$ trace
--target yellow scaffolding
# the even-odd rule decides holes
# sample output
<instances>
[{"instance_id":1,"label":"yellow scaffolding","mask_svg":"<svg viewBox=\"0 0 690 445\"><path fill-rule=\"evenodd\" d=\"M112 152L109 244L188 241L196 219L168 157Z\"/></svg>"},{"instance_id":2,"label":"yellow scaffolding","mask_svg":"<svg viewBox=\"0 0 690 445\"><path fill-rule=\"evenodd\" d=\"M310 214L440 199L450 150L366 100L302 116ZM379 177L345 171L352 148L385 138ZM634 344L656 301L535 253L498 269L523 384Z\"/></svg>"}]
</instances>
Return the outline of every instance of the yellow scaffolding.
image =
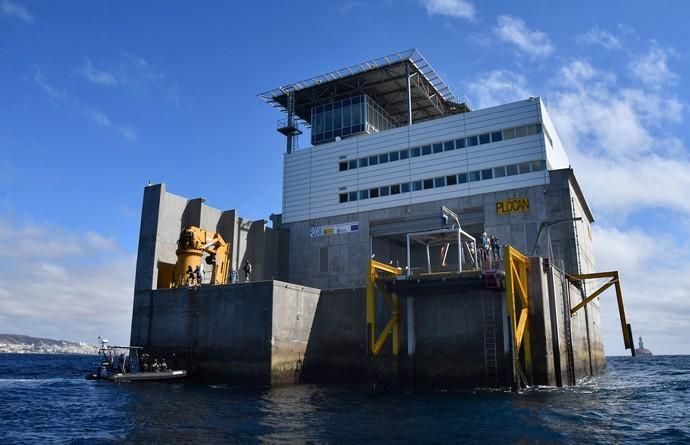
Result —
<instances>
[{"instance_id":1,"label":"yellow scaffolding","mask_svg":"<svg viewBox=\"0 0 690 445\"><path fill-rule=\"evenodd\" d=\"M571 316L584 307L595 298L599 296L611 286L615 287L623 337L626 350L630 348L632 356L635 356L635 350L632 335L631 326L627 322L623 300L621 285L618 271L611 271L609 272L603 272L574 275L567 275L567 279L571 282L582 282L588 279L595 279L608 278L610 279L590 295L571 309Z\"/></svg>"},{"instance_id":2,"label":"yellow scaffolding","mask_svg":"<svg viewBox=\"0 0 690 445\"><path fill-rule=\"evenodd\" d=\"M506 296L507 309L511 324L511 335L513 343L513 389L518 390L521 385L529 385L528 376L532 375L532 360L530 338L529 302L527 276L529 268L529 259L511 246L504 246L504 257ZM520 357L522 351L524 362L524 370L521 364Z\"/></svg>"}]
</instances>

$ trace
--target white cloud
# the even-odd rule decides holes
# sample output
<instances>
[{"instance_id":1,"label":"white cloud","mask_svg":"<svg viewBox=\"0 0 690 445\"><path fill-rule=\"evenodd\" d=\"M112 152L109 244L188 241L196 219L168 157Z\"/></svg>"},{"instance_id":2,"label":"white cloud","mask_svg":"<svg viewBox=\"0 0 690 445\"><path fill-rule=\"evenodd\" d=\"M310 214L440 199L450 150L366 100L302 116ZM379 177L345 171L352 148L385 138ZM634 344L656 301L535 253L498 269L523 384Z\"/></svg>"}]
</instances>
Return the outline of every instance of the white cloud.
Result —
<instances>
[{"instance_id":1,"label":"white cloud","mask_svg":"<svg viewBox=\"0 0 690 445\"><path fill-rule=\"evenodd\" d=\"M677 81L678 75L671 71L668 65L668 60L669 52L653 43L647 53L632 61L630 65L630 69L633 75L647 85L654 88L660 88L668 84Z\"/></svg>"},{"instance_id":2,"label":"white cloud","mask_svg":"<svg viewBox=\"0 0 690 445\"><path fill-rule=\"evenodd\" d=\"M131 126L127 125L126 126L122 126L118 129L122 135L127 141L132 142L136 140L137 139L137 135L135 131Z\"/></svg>"},{"instance_id":3,"label":"white cloud","mask_svg":"<svg viewBox=\"0 0 690 445\"><path fill-rule=\"evenodd\" d=\"M0 322L2 330L6 332L93 342L98 335L107 335L115 341L127 343L130 329L135 261L134 256L121 251L114 240L94 232L77 233L53 226L21 223L3 217L0 221L2 232L9 230L11 235L0 235Z\"/></svg>"},{"instance_id":4,"label":"white cloud","mask_svg":"<svg viewBox=\"0 0 690 445\"><path fill-rule=\"evenodd\" d=\"M468 84L468 90L478 102L479 107L483 108L514 101L528 98L530 95L527 85L527 80L523 75L507 70L495 70L481 75L476 79Z\"/></svg>"},{"instance_id":5,"label":"white cloud","mask_svg":"<svg viewBox=\"0 0 690 445\"><path fill-rule=\"evenodd\" d=\"M439 15L459 18L472 19L475 15L475 8L473 4L466 0L422 0L428 15Z\"/></svg>"},{"instance_id":6,"label":"white cloud","mask_svg":"<svg viewBox=\"0 0 690 445\"><path fill-rule=\"evenodd\" d=\"M88 118L94 122L102 126L108 127L112 125L110 118L104 113L100 111L92 109L86 108L85 113Z\"/></svg>"},{"instance_id":7,"label":"white cloud","mask_svg":"<svg viewBox=\"0 0 690 445\"><path fill-rule=\"evenodd\" d=\"M63 91L55 87L49 83L40 70L36 70L34 76L34 80L37 85L46 93L53 99L62 100L67 99L67 94Z\"/></svg>"},{"instance_id":8,"label":"white cloud","mask_svg":"<svg viewBox=\"0 0 690 445\"><path fill-rule=\"evenodd\" d=\"M549 56L554 50L548 35L542 31L529 29L523 20L509 16L499 16L497 19L497 26L493 28L496 35L500 40L516 45L517 49L531 58L542 57Z\"/></svg>"},{"instance_id":9,"label":"white cloud","mask_svg":"<svg viewBox=\"0 0 690 445\"><path fill-rule=\"evenodd\" d=\"M117 80L113 74L107 71L103 70L99 70L95 68L91 61L87 59L84 65L79 71L86 79L93 83L98 85L109 86L113 86L117 84Z\"/></svg>"},{"instance_id":10,"label":"white cloud","mask_svg":"<svg viewBox=\"0 0 690 445\"><path fill-rule=\"evenodd\" d=\"M583 34L578 35L576 39L579 44L584 45L596 45L601 46L607 49L619 49L622 47L622 43L620 39L609 32L601 30L597 27Z\"/></svg>"},{"instance_id":11,"label":"white cloud","mask_svg":"<svg viewBox=\"0 0 690 445\"><path fill-rule=\"evenodd\" d=\"M12 2L8 0L2 0L0 3L0 16L4 16L17 18L27 23L32 23L34 20L34 18L25 7Z\"/></svg>"}]
</instances>

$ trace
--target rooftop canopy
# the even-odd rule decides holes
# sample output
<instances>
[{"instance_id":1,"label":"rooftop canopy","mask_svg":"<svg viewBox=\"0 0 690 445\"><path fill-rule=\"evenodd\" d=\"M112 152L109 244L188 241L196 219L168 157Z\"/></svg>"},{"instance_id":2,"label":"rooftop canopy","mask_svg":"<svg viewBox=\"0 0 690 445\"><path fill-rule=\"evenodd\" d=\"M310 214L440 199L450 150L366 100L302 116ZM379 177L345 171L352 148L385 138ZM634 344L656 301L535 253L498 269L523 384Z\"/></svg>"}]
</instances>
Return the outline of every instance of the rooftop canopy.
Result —
<instances>
[{"instance_id":1,"label":"rooftop canopy","mask_svg":"<svg viewBox=\"0 0 690 445\"><path fill-rule=\"evenodd\" d=\"M410 107L408 103L408 93L411 101L412 123L446 115L470 111L468 101L458 99L416 48L386 56L271 90L259 95L263 100L284 112L288 113L288 94L293 93L295 117L307 125L311 125L311 110L314 106L343 98L366 94L376 102L399 126L409 123ZM410 80L408 92L407 76Z\"/></svg>"}]
</instances>

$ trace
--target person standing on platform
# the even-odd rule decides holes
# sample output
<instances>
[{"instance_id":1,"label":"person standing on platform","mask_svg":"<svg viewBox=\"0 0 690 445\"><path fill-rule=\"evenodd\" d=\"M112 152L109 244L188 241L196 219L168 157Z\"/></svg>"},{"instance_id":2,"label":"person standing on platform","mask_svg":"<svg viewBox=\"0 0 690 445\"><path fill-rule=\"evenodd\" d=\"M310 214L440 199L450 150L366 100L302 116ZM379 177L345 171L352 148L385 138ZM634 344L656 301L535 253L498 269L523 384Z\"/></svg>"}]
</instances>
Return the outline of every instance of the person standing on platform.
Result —
<instances>
[{"instance_id":1,"label":"person standing on platform","mask_svg":"<svg viewBox=\"0 0 690 445\"><path fill-rule=\"evenodd\" d=\"M252 267L251 263L249 259L246 259L244 264L243 269L245 276L245 282L249 282L251 277Z\"/></svg>"}]
</instances>

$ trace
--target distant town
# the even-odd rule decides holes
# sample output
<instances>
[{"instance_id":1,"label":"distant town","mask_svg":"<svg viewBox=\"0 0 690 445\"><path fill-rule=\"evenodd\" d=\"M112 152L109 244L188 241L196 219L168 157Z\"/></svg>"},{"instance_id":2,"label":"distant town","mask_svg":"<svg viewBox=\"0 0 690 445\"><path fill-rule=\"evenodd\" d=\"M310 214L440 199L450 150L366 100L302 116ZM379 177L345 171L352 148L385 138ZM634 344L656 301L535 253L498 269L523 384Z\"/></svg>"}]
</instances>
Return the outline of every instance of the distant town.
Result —
<instances>
[{"instance_id":1,"label":"distant town","mask_svg":"<svg viewBox=\"0 0 690 445\"><path fill-rule=\"evenodd\" d=\"M37 354L71 354L90 355L96 353L98 347L82 342L73 342L43 338L38 338L24 335L4 334L0 334L0 353Z\"/></svg>"}]
</instances>

